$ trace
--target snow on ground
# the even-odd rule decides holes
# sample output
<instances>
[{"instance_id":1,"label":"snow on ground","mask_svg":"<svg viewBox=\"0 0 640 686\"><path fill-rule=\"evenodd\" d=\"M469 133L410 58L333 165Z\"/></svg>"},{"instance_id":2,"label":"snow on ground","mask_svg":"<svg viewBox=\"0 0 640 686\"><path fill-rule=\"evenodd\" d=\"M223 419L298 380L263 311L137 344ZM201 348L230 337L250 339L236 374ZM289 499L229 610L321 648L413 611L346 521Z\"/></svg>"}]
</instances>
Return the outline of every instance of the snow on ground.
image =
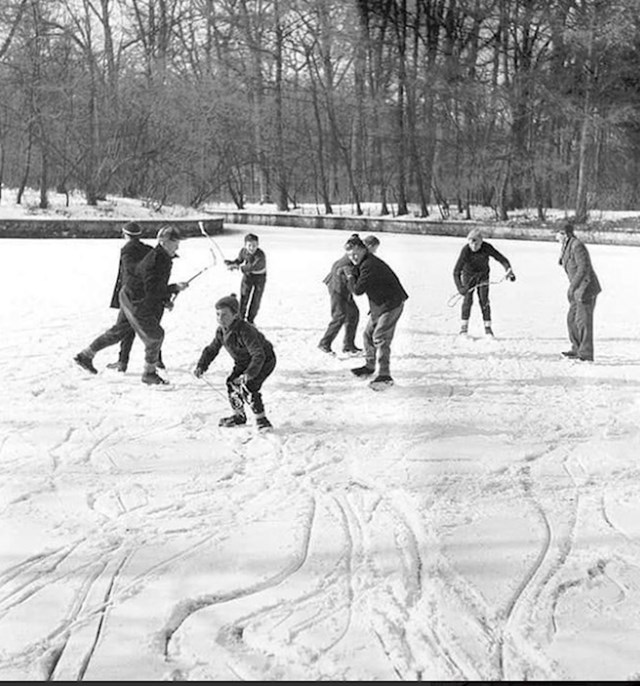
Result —
<instances>
[{"instance_id":1,"label":"snow on ground","mask_svg":"<svg viewBox=\"0 0 640 686\"><path fill-rule=\"evenodd\" d=\"M477 304L472 312L472 341L457 342L459 307L447 305L454 291L451 270L463 242L457 238L382 234L379 256L395 268L410 296L391 351L395 387L378 394L348 372L361 361L326 357L315 348L330 314L323 276L342 251L344 236L330 231L235 226L215 239L227 257L235 255L247 230L255 229L268 256L269 276L258 324L277 349L278 365L263 391L274 434L257 436L251 428L219 429L218 417L229 413L223 385L232 363L223 351L202 380L190 374L215 328L214 300L239 288L239 275L217 266L198 277L164 317L168 388L141 384L142 348L138 340L126 375L104 367L116 358L116 347L97 354L97 377L74 366L72 356L116 320L108 306L121 244L119 240L2 240L0 270L10 292L0 311L2 398L0 451L0 680L632 680L640 678L640 467L640 385L639 324L635 305L637 248L592 245L589 249L604 289L596 309L596 362L582 364L563 359L567 286L554 243L492 240L511 260L518 280L492 286L495 342L482 338ZM184 240L172 274L175 281L185 279L210 262L209 243L202 237ZM491 276L499 280L503 269L494 263ZM363 324L368 306L359 298Z\"/></svg>"}]
</instances>

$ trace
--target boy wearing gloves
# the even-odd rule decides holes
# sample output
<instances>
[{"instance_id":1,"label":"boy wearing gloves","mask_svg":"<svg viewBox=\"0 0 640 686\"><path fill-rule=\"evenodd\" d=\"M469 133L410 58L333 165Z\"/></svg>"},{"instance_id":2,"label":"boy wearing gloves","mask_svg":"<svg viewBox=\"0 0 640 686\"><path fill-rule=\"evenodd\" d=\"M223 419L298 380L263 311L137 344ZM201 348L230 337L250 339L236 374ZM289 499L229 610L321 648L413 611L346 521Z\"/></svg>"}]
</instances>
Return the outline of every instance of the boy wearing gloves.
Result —
<instances>
[{"instance_id":1,"label":"boy wearing gloves","mask_svg":"<svg viewBox=\"0 0 640 686\"><path fill-rule=\"evenodd\" d=\"M256 327L240 318L237 297L233 294L217 301L215 305L218 325L214 338L203 350L193 374L199 379L217 356L223 346L235 361L231 374L225 379L229 399L233 412L231 416L220 418L219 426L230 427L244 425L247 421L244 406L247 401L255 416L257 429L266 429L273 427L265 414L260 388L276 366L276 356L272 345Z\"/></svg>"},{"instance_id":2,"label":"boy wearing gloves","mask_svg":"<svg viewBox=\"0 0 640 686\"><path fill-rule=\"evenodd\" d=\"M458 291L463 297L461 308L461 325L460 334L467 335L474 292L475 290L483 317L484 329L487 336L493 337L489 291L490 258L496 259L505 269L507 279L515 282L515 277L508 259L492 245L484 240L481 231L477 228L470 231L467 237L467 244L462 248L453 270L453 277Z\"/></svg>"}]
</instances>

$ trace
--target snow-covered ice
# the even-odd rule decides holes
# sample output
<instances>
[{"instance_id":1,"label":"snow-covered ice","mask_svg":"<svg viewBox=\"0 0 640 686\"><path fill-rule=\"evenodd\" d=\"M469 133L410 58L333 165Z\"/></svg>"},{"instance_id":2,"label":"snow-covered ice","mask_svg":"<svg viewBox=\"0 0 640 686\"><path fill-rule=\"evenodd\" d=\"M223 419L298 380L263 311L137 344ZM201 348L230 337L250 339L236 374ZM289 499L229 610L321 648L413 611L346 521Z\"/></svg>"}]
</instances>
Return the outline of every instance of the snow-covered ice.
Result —
<instances>
[{"instance_id":1,"label":"snow-covered ice","mask_svg":"<svg viewBox=\"0 0 640 686\"><path fill-rule=\"evenodd\" d=\"M215 329L214 300L239 288L239 275L218 265L195 280L164 318L168 388L141 384L142 346L137 340L127 374L104 368L117 356L117 347L103 351L94 359L100 373L94 377L73 365L72 356L116 320L109 305L121 244L119 240L2 240L0 268L7 293L0 311L1 440L0 444L0 680L631 680L640 678L640 327L636 303L638 248L590 245L590 253L603 287L595 312L595 363L580 364L564 359L567 282L555 243L489 240L511 260L517 279L491 288L495 342L483 339L477 303L472 311L471 341L457 341L459 309L446 304L454 290L452 270L463 239L380 233L379 256L392 266L410 295L391 350L395 387L377 394L348 371L360 361L326 357L315 348L329 318L329 301L321 278L342 251L344 232L236 226L215 239L227 257L236 255L247 229L257 232L268 259L268 280L258 324L275 346L279 365L262 390L274 433L218 428L218 418L229 411L223 385L232 363L224 350L200 381L190 373ZM183 240L171 280L186 279L207 264L211 254L205 237ZM360 297L361 331L368 311ZM500 278L503 268L492 262L492 278Z\"/></svg>"}]
</instances>

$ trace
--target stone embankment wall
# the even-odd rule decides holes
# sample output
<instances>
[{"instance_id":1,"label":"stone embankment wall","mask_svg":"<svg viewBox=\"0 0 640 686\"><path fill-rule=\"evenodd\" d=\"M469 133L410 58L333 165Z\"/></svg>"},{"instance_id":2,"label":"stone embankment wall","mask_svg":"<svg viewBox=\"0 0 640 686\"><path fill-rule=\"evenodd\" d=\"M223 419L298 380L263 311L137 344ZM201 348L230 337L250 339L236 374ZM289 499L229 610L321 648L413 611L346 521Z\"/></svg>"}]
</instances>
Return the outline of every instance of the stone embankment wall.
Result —
<instances>
[{"instance_id":1,"label":"stone embankment wall","mask_svg":"<svg viewBox=\"0 0 640 686\"><path fill-rule=\"evenodd\" d=\"M334 230L352 233L404 233L441 236L465 237L472 228L481 228L485 237L515 240L555 241L556 228L552 223L547 226L528 227L457 220L440 221L431 219L334 215L305 215L294 213L263 213L244 211L224 211L187 219L134 219L141 225L144 239L154 239L161 225L170 224L178 226L185 237L201 235L199 222L203 222L206 232L211 235L222 234L225 225L305 228ZM128 221L121 219L48 219L29 218L0 220L0 238L121 238L121 227ZM587 243L640 246L640 234L637 230L620 228L602 229L577 228L575 234Z\"/></svg>"},{"instance_id":2,"label":"stone embankment wall","mask_svg":"<svg viewBox=\"0 0 640 686\"><path fill-rule=\"evenodd\" d=\"M107 218L95 219L24 218L26 219L8 219L0 220L0 238L122 238L121 230L128 220ZM133 218L142 228L142 238L154 240L160 227L168 224L177 226L184 237L197 236L201 235L199 222L203 223L206 232L210 235L221 234L223 230L223 218L219 216L204 216L185 219L167 219L157 220Z\"/></svg>"},{"instance_id":3,"label":"stone embankment wall","mask_svg":"<svg viewBox=\"0 0 640 686\"><path fill-rule=\"evenodd\" d=\"M481 228L485 237L518 240L555 241L556 225L533 227L511 226L473 221L453 220L442 221L416 218L376 217L325 215L304 215L293 213L261 213L247 211L217 212L224 220L225 224L272 226L287 226L300 228L329 229L361 234L382 232L465 237L472 228ZM576 235L587 243L640 246L640 233L632 229L621 229L593 230L576 228Z\"/></svg>"}]
</instances>

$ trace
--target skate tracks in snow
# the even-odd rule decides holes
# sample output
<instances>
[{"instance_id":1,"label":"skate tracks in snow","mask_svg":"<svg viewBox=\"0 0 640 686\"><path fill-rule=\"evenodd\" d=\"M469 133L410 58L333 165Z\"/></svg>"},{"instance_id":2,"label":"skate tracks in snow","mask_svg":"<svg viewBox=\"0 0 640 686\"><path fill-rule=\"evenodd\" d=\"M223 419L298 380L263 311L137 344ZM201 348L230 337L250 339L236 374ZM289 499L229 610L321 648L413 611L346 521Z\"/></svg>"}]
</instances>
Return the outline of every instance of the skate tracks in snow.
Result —
<instances>
[{"instance_id":1,"label":"skate tracks in snow","mask_svg":"<svg viewBox=\"0 0 640 686\"><path fill-rule=\"evenodd\" d=\"M471 345L452 356L444 338L419 333L394 349L394 387L378 395L347 371L354 361L316 357L304 368L280 367L264 394L275 432L217 428L217 419L228 411L224 397L182 369L170 370L171 392L143 387L135 374L102 373L92 378L63 366L4 373L20 401L6 407L0 453L3 468L0 585L0 677L6 680L546 680L605 678L624 680L639 676L635 649L640 629L640 512L637 504L638 382L613 363L575 368L557 356L556 341L534 352L518 341L501 341L490 350ZM223 389L224 372L211 372L211 384Z\"/></svg>"}]
</instances>

